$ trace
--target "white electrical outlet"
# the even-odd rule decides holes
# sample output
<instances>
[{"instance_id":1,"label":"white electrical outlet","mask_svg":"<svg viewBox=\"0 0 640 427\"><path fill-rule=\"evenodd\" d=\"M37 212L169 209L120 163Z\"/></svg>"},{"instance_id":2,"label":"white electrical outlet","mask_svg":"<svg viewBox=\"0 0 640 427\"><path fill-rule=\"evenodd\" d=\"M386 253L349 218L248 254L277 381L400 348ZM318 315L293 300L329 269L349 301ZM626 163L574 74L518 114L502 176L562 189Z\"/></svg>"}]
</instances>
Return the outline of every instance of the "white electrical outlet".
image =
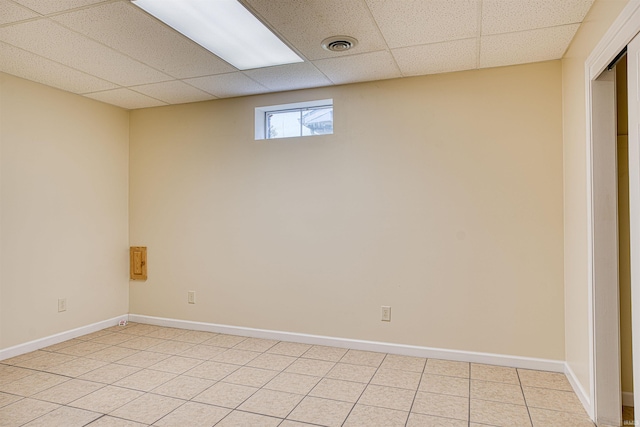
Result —
<instances>
[{"instance_id":1,"label":"white electrical outlet","mask_svg":"<svg viewBox=\"0 0 640 427\"><path fill-rule=\"evenodd\" d=\"M381 309L381 321L391 322L391 307L389 306L382 306Z\"/></svg>"},{"instance_id":2,"label":"white electrical outlet","mask_svg":"<svg viewBox=\"0 0 640 427\"><path fill-rule=\"evenodd\" d=\"M195 304L195 291L188 291L188 303L191 304Z\"/></svg>"},{"instance_id":3,"label":"white electrical outlet","mask_svg":"<svg viewBox=\"0 0 640 427\"><path fill-rule=\"evenodd\" d=\"M63 312L67 310L67 302L66 298L59 298L58 301L58 312Z\"/></svg>"}]
</instances>

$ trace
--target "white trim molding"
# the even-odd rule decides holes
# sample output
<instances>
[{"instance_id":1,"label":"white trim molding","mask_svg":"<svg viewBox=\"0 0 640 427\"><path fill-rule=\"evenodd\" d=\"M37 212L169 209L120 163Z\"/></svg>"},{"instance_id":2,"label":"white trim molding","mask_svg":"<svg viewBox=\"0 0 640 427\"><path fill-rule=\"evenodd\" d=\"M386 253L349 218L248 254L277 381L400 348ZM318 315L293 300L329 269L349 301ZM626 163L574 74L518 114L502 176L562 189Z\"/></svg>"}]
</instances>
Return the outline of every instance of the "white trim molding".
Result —
<instances>
[{"instance_id":1,"label":"white trim molding","mask_svg":"<svg viewBox=\"0 0 640 427\"><path fill-rule=\"evenodd\" d=\"M434 358L528 369L541 370L564 373L566 368L564 361L495 354L397 344L305 334L216 324L130 314L128 319L133 322L169 327L228 334L257 338L280 340L299 343L328 346L427 358Z\"/></svg>"},{"instance_id":2,"label":"white trim molding","mask_svg":"<svg viewBox=\"0 0 640 427\"><path fill-rule=\"evenodd\" d=\"M568 379L575 393L585 409L592 407L590 398L590 394L586 391L578 379L568 363L565 362L565 368L564 372Z\"/></svg>"},{"instance_id":3,"label":"white trim molding","mask_svg":"<svg viewBox=\"0 0 640 427\"><path fill-rule=\"evenodd\" d=\"M623 406L630 407L634 407L634 393L632 392L622 392L622 400Z\"/></svg>"},{"instance_id":4,"label":"white trim molding","mask_svg":"<svg viewBox=\"0 0 640 427\"><path fill-rule=\"evenodd\" d=\"M56 334L0 350L0 361L43 348L71 339L117 325L122 320L129 320L126 314L109 319Z\"/></svg>"}]
</instances>

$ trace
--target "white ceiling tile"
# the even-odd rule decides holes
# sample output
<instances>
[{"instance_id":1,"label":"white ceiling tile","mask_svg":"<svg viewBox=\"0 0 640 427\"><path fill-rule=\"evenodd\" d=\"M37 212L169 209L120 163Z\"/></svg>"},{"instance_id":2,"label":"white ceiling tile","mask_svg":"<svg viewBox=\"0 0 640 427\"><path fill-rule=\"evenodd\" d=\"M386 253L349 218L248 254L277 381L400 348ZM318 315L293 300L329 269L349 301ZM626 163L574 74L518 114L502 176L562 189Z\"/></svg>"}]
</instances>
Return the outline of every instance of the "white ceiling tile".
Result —
<instances>
[{"instance_id":1,"label":"white ceiling tile","mask_svg":"<svg viewBox=\"0 0 640 427\"><path fill-rule=\"evenodd\" d=\"M171 80L170 77L145 65L46 19L37 20L0 28L0 40L47 58L111 82L125 86Z\"/></svg>"},{"instance_id":2,"label":"white ceiling tile","mask_svg":"<svg viewBox=\"0 0 640 427\"><path fill-rule=\"evenodd\" d=\"M244 73L259 83L271 90L279 91L283 91L325 86L330 85L331 81L319 71L309 62L298 63L257 69L245 71Z\"/></svg>"},{"instance_id":3,"label":"white ceiling tile","mask_svg":"<svg viewBox=\"0 0 640 427\"><path fill-rule=\"evenodd\" d=\"M183 80L189 84L216 96L216 97L223 98L256 94L270 92L267 88L254 81L240 72L234 72L236 73L222 74Z\"/></svg>"},{"instance_id":4,"label":"white ceiling tile","mask_svg":"<svg viewBox=\"0 0 640 427\"><path fill-rule=\"evenodd\" d=\"M475 38L432 44L393 49L392 52L400 69L404 76L412 76L475 69L477 65L478 50L477 41Z\"/></svg>"},{"instance_id":5,"label":"white ceiling tile","mask_svg":"<svg viewBox=\"0 0 640 427\"><path fill-rule=\"evenodd\" d=\"M504 34L485 36L481 37L480 64L483 68L559 59L562 57L569 43L577 31L579 24L569 25Z\"/></svg>"},{"instance_id":6,"label":"white ceiling tile","mask_svg":"<svg viewBox=\"0 0 640 427\"><path fill-rule=\"evenodd\" d=\"M580 23L588 12L594 0L483 0L482 11L482 34L485 35L519 31L576 23Z\"/></svg>"},{"instance_id":7,"label":"white ceiling tile","mask_svg":"<svg viewBox=\"0 0 640 427\"><path fill-rule=\"evenodd\" d=\"M98 78L73 69L39 56L7 44L0 42L0 71L54 87L75 93L85 93L116 88L117 86L111 83Z\"/></svg>"},{"instance_id":8,"label":"white ceiling tile","mask_svg":"<svg viewBox=\"0 0 640 427\"><path fill-rule=\"evenodd\" d=\"M129 87L131 89L154 98L165 102L169 104L177 104L201 101L215 99L216 97L210 94L195 88L181 81L172 81L139 86Z\"/></svg>"},{"instance_id":9,"label":"white ceiling tile","mask_svg":"<svg viewBox=\"0 0 640 427\"><path fill-rule=\"evenodd\" d=\"M87 94L83 95L85 96L100 101L127 109L133 109L153 107L167 105L166 103L126 88L117 89Z\"/></svg>"},{"instance_id":10,"label":"white ceiling tile","mask_svg":"<svg viewBox=\"0 0 640 427\"><path fill-rule=\"evenodd\" d=\"M389 51L380 51L366 54L347 56L337 58L323 59L314 61L314 65L328 77L334 84L342 84L367 81L388 79L401 77L401 73Z\"/></svg>"},{"instance_id":11,"label":"white ceiling tile","mask_svg":"<svg viewBox=\"0 0 640 427\"><path fill-rule=\"evenodd\" d=\"M387 47L365 3L361 0L247 0L248 4L279 34L308 59L312 60L340 56L347 54L369 52L381 50ZM325 38L336 35L344 35L356 38L360 42L354 49L346 53L335 53L324 50L320 44Z\"/></svg>"},{"instance_id":12,"label":"white ceiling tile","mask_svg":"<svg viewBox=\"0 0 640 427\"><path fill-rule=\"evenodd\" d=\"M390 48L394 48L476 37L478 22L478 0L366 0L372 13Z\"/></svg>"},{"instance_id":13,"label":"white ceiling tile","mask_svg":"<svg viewBox=\"0 0 640 427\"><path fill-rule=\"evenodd\" d=\"M91 5L103 2L104 0L13 0L39 13L44 15Z\"/></svg>"},{"instance_id":14,"label":"white ceiling tile","mask_svg":"<svg viewBox=\"0 0 640 427\"><path fill-rule=\"evenodd\" d=\"M40 15L32 11L7 0L0 0L0 26L9 23L16 22L40 16Z\"/></svg>"},{"instance_id":15,"label":"white ceiling tile","mask_svg":"<svg viewBox=\"0 0 640 427\"><path fill-rule=\"evenodd\" d=\"M116 2L58 15L51 18L63 25L157 69L178 79L232 72L236 69L189 39L127 2Z\"/></svg>"}]
</instances>

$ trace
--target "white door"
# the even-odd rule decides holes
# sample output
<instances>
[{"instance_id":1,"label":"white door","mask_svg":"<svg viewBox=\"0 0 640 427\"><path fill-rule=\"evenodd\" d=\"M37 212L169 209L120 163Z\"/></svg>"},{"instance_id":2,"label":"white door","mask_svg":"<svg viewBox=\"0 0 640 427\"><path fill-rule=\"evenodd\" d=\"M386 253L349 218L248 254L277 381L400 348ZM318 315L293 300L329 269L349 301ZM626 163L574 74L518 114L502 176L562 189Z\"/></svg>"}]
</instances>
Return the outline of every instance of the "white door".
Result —
<instances>
[{"instance_id":1,"label":"white door","mask_svg":"<svg viewBox=\"0 0 640 427\"><path fill-rule=\"evenodd\" d=\"M640 412L640 372L640 35L636 35L634 39L627 46L628 76L629 152L629 194L630 228L631 280L632 312L634 383L634 405L636 412Z\"/></svg>"}]
</instances>

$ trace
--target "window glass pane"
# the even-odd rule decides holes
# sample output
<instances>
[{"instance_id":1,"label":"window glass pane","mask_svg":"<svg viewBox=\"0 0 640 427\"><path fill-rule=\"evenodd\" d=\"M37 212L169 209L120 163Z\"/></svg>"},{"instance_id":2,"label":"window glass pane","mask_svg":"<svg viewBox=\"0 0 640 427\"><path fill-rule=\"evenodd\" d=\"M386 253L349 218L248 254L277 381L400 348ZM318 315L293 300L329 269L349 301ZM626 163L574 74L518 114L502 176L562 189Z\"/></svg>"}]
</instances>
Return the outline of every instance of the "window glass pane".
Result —
<instances>
[{"instance_id":1,"label":"window glass pane","mask_svg":"<svg viewBox=\"0 0 640 427\"><path fill-rule=\"evenodd\" d=\"M266 114L266 130L267 138L276 138L295 137L301 135L300 117L301 113L300 111L285 111L283 112L271 112Z\"/></svg>"},{"instance_id":2,"label":"window glass pane","mask_svg":"<svg viewBox=\"0 0 640 427\"><path fill-rule=\"evenodd\" d=\"M303 135L333 134L333 107L321 107L319 108L313 108L302 110L302 129Z\"/></svg>"}]
</instances>

